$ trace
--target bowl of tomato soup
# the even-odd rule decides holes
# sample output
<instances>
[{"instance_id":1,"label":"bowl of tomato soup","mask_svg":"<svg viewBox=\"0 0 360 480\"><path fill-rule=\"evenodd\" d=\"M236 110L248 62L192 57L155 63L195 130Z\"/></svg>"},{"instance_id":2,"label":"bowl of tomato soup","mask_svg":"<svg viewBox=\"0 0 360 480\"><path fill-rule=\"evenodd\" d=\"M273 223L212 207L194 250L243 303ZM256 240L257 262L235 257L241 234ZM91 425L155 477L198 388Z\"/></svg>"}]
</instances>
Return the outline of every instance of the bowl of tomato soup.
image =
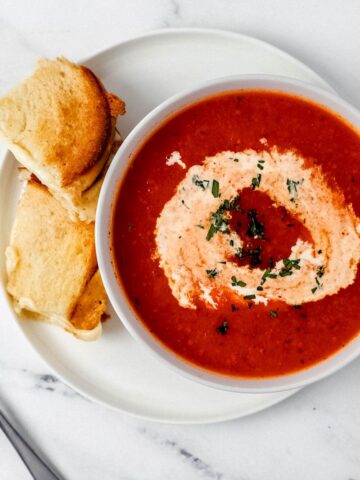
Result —
<instances>
[{"instance_id":1,"label":"bowl of tomato soup","mask_svg":"<svg viewBox=\"0 0 360 480\"><path fill-rule=\"evenodd\" d=\"M242 75L215 80L170 98L145 117L127 137L110 166L100 194L96 225L96 247L100 271L111 302L128 331L161 361L177 372L208 386L242 392L268 392L299 387L323 378L353 360L360 352L360 302L359 298L360 220L360 113L339 97L304 83L282 77Z\"/></svg>"}]
</instances>

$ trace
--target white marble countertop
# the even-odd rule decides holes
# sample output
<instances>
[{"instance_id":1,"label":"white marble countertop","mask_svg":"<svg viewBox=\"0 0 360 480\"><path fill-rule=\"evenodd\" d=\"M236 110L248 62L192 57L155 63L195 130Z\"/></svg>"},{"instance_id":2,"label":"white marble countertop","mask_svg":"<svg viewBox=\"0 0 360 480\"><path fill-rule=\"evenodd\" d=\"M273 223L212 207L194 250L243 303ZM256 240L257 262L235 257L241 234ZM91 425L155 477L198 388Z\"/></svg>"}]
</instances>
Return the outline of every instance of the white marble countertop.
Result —
<instances>
[{"instance_id":1,"label":"white marble countertop","mask_svg":"<svg viewBox=\"0 0 360 480\"><path fill-rule=\"evenodd\" d=\"M170 479L277 480L299 479L360 480L360 359L330 378L308 388L280 404L262 413L239 420L220 424L201 426L159 425L127 417L86 400L53 377L46 366L27 345L16 326L3 321L0 314L0 394L10 406L11 416L27 433L29 439L66 479L87 480L139 479L150 480ZM188 26L222 28L249 34L270 42L296 56L322 75L336 90L356 106L360 108L360 66L359 43L360 3L356 0L339 1L255 0L110 0L106 1L74 0L51 1L45 0L0 0L0 95L30 70L36 57L62 54L76 59L132 36L158 28ZM4 436L0 433L0 480L28 480L30 476Z\"/></svg>"}]
</instances>

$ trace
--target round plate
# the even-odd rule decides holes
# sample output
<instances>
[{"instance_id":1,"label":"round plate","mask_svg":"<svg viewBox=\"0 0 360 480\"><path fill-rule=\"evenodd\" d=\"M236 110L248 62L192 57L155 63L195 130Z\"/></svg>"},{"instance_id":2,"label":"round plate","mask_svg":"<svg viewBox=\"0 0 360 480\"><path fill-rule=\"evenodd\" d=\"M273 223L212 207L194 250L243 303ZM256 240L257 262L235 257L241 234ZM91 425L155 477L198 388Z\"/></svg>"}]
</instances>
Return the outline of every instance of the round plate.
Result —
<instances>
[{"instance_id":1,"label":"round plate","mask_svg":"<svg viewBox=\"0 0 360 480\"><path fill-rule=\"evenodd\" d=\"M17 173L17 166L11 154L7 153L1 161L0 180L0 247L1 305L2 311L6 310L8 319L14 318L33 347L62 380L87 397L124 412L151 420L176 423L201 423L221 421L247 415L266 408L295 393L291 391L267 394L240 394L212 389L195 383L175 374L151 355L131 338L111 308L109 308L110 319L104 323L103 337L95 343L84 343L55 327L37 322L21 320L14 314L4 289L6 277L3 253L8 243L10 230L20 189ZM159 31L127 41L91 57L83 62L101 78L107 89L121 96L126 102L127 114L118 121L120 130L124 137L145 114L169 96L201 81L227 75L243 73L265 73L283 75L311 83L330 90L328 85L314 72L292 57L270 45L253 38L234 33L213 30L195 29L176 29Z\"/></svg>"}]
</instances>

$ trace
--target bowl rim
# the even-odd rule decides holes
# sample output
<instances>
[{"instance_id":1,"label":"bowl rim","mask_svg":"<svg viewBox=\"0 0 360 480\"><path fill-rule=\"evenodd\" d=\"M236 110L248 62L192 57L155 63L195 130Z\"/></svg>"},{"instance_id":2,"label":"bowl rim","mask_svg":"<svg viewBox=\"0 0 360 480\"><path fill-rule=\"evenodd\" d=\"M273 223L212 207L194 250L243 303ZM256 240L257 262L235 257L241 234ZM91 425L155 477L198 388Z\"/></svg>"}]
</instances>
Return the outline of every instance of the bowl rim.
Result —
<instances>
[{"instance_id":1,"label":"bowl rim","mask_svg":"<svg viewBox=\"0 0 360 480\"><path fill-rule=\"evenodd\" d=\"M169 117L187 106L200 100L222 92L246 90L264 90L294 94L326 108L349 123L353 127L360 131L360 112L347 102L335 94L308 83L282 76L263 74L243 74L227 76L205 81L168 98L146 115L130 132L118 150L106 174L101 190L98 202L95 225L95 244L99 268L105 289L117 315L133 338L140 343L155 357L172 370L193 381L218 389L244 393L269 393L299 388L320 380L334 373L348 364L360 355L360 333L342 348L324 360L302 370L280 376L268 377L236 377L210 371L191 363L174 352L153 335L149 331L133 309L124 291L116 277L115 270L112 265L110 250L110 232L113 206L119 186L126 173L131 161L132 154L157 127Z\"/></svg>"}]
</instances>

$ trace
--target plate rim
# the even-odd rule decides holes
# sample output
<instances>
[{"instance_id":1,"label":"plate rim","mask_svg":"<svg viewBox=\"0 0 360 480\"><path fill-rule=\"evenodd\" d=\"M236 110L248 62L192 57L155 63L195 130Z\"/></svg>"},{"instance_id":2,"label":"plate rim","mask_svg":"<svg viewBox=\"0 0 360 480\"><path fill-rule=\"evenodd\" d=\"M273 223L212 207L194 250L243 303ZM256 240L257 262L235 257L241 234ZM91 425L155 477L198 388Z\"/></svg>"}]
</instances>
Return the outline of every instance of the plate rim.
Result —
<instances>
[{"instance_id":1,"label":"plate rim","mask_svg":"<svg viewBox=\"0 0 360 480\"><path fill-rule=\"evenodd\" d=\"M223 422L245 417L267 409L283 401L298 392L301 389L295 389L277 392L275 398L272 393L269 398L264 400L261 404L245 408L239 413L232 412L227 414L212 416L206 416L198 419L166 418L146 413L139 413L137 409L131 410L114 404L111 400L107 401L88 392L81 386L76 385L72 380L68 380L52 363L54 363L42 355L25 330L22 325L23 320L17 316L12 306L3 281L0 281L0 305L5 307L5 316L12 318L33 352L40 358L51 372L64 383L87 399L117 412L128 415L134 418L166 424L191 425L217 423ZM94 60L101 55L110 55L120 48L125 48L149 38L163 37L181 34L186 35L205 35L231 39L237 41L242 40L247 43L251 43L263 49L271 51L307 72L324 88L333 92L334 90L319 74L307 65L286 51L272 44L253 36L233 31L213 28L185 27L165 28L152 30L143 34L131 36L125 40L95 51L84 58L80 58L77 62L85 64ZM4 148L0 158L0 176L4 175L4 167L9 150Z\"/></svg>"}]
</instances>

